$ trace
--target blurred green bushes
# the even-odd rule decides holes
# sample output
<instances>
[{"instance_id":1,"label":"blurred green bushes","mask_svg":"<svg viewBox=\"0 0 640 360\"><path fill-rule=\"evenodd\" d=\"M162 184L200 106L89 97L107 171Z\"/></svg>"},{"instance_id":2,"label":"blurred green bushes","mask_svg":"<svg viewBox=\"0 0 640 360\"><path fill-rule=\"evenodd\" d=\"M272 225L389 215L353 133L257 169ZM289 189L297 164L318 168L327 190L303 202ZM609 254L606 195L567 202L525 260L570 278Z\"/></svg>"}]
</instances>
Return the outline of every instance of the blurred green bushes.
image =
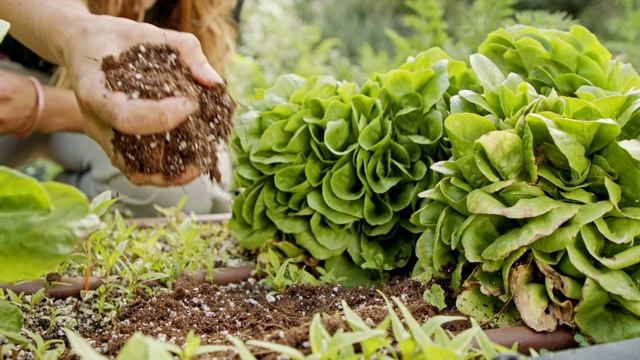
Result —
<instances>
[{"instance_id":1,"label":"blurred green bushes","mask_svg":"<svg viewBox=\"0 0 640 360\"><path fill-rule=\"evenodd\" d=\"M427 48L439 46L454 58L464 59L474 52L490 31L517 23L539 27L566 30L573 24L580 24L590 29L611 52L640 67L640 39L637 35L640 23L640 0L376 0L245 0L238 42L238 50L228 75L228 82L240 103L251 103L260 97L256 90L272 86L278 76L289 72L305 76L325 74L341 79L360 82L372 72L385 72L400 65L408 58Z\"/></svg>"}]
</instances>

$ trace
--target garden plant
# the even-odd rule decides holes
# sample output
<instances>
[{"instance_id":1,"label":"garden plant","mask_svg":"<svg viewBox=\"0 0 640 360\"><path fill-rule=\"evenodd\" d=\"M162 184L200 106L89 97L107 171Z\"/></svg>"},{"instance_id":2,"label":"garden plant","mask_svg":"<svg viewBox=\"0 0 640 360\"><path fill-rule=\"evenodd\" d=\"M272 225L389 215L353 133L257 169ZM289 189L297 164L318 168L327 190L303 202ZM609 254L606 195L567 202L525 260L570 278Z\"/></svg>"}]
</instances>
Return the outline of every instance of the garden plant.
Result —
<instances>
[{"instance_id":1,"label":"garden plant","mask_svg":"<svg viewBox=\"0 0 640 360\"><path fill-rule=\"evenodd\" d=\"M522 25L493 31L470 59L470 69L461 61L453 60L437 47L426 51L386 74L374 74L363 86L326 77L283 76L263 94L263 100L239 117L233 143L238 160L237 177L244 191L236 198L229 227L244 248L277 247L288 257L291 251L300 249L325 262L325 269L355 285L383 279L386 272L406 266L415 252L419 260L417 271L451 279L451 290L461 291L458 299L473 303L491 302L518 308L516 314L537 331L553 331L559 324L575 327L598 342L619 340L638 336L638 259L634 238L639 234L637 197L638 137L639 77L633 68L613 57L586 28L575 25L570 31L542 30ZM458 306L472 316L475 306Z\"/></svg>"}]
</instances>

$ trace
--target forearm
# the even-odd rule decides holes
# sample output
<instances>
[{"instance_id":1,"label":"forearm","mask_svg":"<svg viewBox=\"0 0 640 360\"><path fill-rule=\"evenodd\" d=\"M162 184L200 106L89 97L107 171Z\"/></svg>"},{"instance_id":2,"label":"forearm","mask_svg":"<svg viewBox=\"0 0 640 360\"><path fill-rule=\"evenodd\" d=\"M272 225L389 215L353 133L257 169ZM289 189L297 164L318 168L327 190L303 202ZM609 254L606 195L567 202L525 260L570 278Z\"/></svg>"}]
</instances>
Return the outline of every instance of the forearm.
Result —
<instances>
[{"instance_id":1,"label":"forearm","mask_svg":"<svg viewBox=\"0 0 640 360\"><path fill-rule=\"evenodd\" d=\"M10 33L15 38L45 59L60 65L67 65L65 50L76 33L82 29L90 14L81 0L0 0L0 17L11 24Z\"/></svg>"},{"instance_id":2,"label":"forearm","mask_svg":"<svg viewBox=\"0 0 640 360\"><path fill-rule=\"evenodd\" d=\"M77 132L82 132L83 130L81 113L74 94L71 90L47 86L43 86L44 103L44 107L38 127L34 130L44 133L51 133L60 131Z\"/></svg>"}]
</instances>

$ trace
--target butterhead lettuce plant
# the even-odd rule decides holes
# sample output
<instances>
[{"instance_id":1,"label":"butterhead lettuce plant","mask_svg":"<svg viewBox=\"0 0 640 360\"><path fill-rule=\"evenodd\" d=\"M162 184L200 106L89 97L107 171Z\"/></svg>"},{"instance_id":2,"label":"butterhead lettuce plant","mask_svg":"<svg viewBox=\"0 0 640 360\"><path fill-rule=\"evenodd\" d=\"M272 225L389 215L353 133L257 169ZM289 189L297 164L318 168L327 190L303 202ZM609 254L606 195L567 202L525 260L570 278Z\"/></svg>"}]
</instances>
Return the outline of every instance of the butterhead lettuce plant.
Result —
<instances>
[{"instance_id":1,"label":"butterhead lettuce plant","mask_svg":"<svg viewBox=\"0 0 640 360\"><path fill-rule=\"evenodd\" d=\"M493 32L470 59L471 69L434 48L388 74L375 74L361 87L322 76L304 79L292 75L281 78L274 88L264 91L262 101L239 119L233 143L238 160L238 182L245 189L235 202L230 227L243 246L256 249L271 244L288 244L311 255L345 271L335 276L354 276L344 269L375 269L382 272L404 266L415 251L419 269L451 280L451 286L458 295L458 308L469 315L485 318L498 317L501 324L512 324L517 316L537 331L550 331L561 325L570 325L600 342L640 336L640 249L635 242L640 233L640 98L640 78L632 67L613 57L588 30L579 26L563 31L518 26Z\"/></svg>"},{"instance_id":2,"label":"butterhead lettuce plant","mask_svg":"<svg viewBox=\"0 0 640 360\"><path fill-rule=\"evenodd\" d=\"M538 331L550 331L563 324L578 328L597 341L610 341L640 336L640 249L634 241L640 233L640 173L640 141L635 139L640 93L635 87L640 78L632 68L617 61L583 28L575 27L569 32L543 32L532 28L518 27L493 33L470 62L482 87L481 91L462 90L451 99L451 113L443 123L450 143L452 158L432 166L445 177L434 188L421 193L425 201L411 219L425 229L417 243L417 253L422 267L436 274L451 274L452 286L463 291L458 301L482 302L489 298L500 300L497 309L507 305L515 306L526 324Z\"/></svg>"},{"instance_id":3,"label":"butterhead lettuce plant","mask_svg":"<svg viewBox=\"0 0 640 360\"><path fill-rule=\"evenodd\" d=\"M286 242L305 250L317 259L326 260L329 269L335 264L348 262L362 269L385 271L405 266L413 254L417 228L408 221L418 202L418 193L435 185L438 177L429 168L434 161L448 155L448 146L442 143L443 121L447 113L448 99L461 87L472 85L474 80L464 63L452 60L439 49L431 49L397 69L384 74L374 74L363 86L322 76L304 79L294 75L282 76L273 87L264 91L262 100L236 122L233 146L238 162L237 179L244 191L235 199L230 227L242 246L252 249L274 242Z\"/></svg>"}]
</instances>

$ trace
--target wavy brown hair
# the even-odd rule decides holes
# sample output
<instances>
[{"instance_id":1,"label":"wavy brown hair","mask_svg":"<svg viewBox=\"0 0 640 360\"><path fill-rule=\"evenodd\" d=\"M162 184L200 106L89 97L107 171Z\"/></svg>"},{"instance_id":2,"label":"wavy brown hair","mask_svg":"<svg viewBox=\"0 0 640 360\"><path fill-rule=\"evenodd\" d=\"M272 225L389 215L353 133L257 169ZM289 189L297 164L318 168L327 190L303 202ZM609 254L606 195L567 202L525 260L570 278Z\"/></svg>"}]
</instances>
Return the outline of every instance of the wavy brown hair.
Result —
<instances>
[{"instance_id":1,"label":"wavy brown hair","mask_svg":"<svg viewBox=\"0 0 640 360\"><path fill-rule=\"evenodd\" d=\"M84 0L91 12L97 14L123 17L138 21L146 21L159 27L193 33L200 42L205 55L214 69L223 76L235 50L235 43L237 35L237 24L232 16L238 0L157 0L157 4L147 10L142 8L141 0ZM70 88L71 82L65 69L59 68L55 77L57 85Z\"/></svg>"}]
</instances>

